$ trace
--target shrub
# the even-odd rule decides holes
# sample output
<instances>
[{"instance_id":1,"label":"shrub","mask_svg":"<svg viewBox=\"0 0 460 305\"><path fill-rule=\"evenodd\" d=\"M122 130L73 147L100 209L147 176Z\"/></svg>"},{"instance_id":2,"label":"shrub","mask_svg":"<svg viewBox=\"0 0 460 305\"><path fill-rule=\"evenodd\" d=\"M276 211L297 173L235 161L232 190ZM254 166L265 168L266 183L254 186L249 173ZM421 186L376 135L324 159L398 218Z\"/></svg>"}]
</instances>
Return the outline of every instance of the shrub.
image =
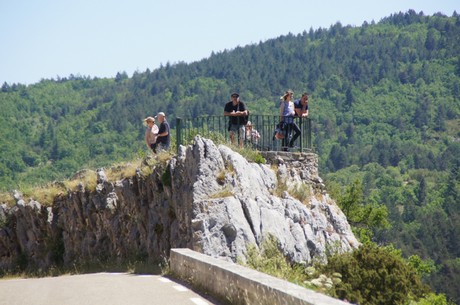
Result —
<instances>
[{"instance_id":1,"label":"shrub","mask_svg":"<svg viewBox=\"0 0 460 305\"><path fill-rule=\"evenodd\" d=\"M325 273L330 274L337 272L342 275L342 281L335 286L332 295L341 299L347 300L354 303L374 305L395 304L405 304L411 298L416 300L422 297L430 291L427 285L422 283L420 277L415 269L406 261L401 256L400 252L391 247L380 247L373 243L366 243L356 250L349 253L335 255L330 257L327 265L318 267Z\"/></svg>"}]
</instances>

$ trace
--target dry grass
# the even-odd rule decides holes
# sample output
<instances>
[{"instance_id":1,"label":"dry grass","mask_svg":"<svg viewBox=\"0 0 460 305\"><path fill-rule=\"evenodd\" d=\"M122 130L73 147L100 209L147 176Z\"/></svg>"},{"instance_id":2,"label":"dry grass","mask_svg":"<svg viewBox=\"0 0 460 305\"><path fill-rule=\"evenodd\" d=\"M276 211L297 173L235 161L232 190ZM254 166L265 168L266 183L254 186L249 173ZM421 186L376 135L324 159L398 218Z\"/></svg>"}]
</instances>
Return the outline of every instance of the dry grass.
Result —
<instances>
[{"instance_id":1,"label":"dry grass","mask_svg":"<svg viewBox=\"0 0 460 305\"><path fill-rule=\"evenodd\" d=\"M226 186L226 187L219 191L215 193L210 195L209 198L210 199L214 199L228 197L234 196L234 194L230 187L228 186Z\"/></svg>"},{"instance_id":2,"label":"dry grass","mask_svg":"<svg viewBox=\"0 0 460 305\"><path fill-rule=\"evenodd\" d=\"M57 183L53 183L42 187L36 187L29 190L23 193L24 200L28 201L27 199L36 201L45 206L50 206L53 204L55 196L61 195L66 193L66 191L62 184Z\"/></svg>"},{"instance_id":3,"label":"dry grass","mask_svg":"<svg viewBox=\"0 0 460 305\"><path fill-rule=\"evenodd\" d=\"M110 168L106 170L106 175L108 180L111 181L115 181L120 180L127 177L131 177L135 176L137 169L141 168L141 166L142 160L139 159L134 161L126 163L122 163L115 165Z\"/></svg>"},{"instance_id":4,"label":"dry grass","mask_svg":"<svg viewBox=\"0 0 460 305\"><path fill-rule=\"evenodd\" d=\"M8 206L13 206L15 203L15 201L13 197L10 193L5 192L1 192L3 193L0 193L0 204L6 204Z\"/></svg>"},{"instance_id":5,"label":"dry grass","mask_svg":"<svg viewBox=\"0 0 460 305\"><path fill-rule=\"evenodd\" d=\"M220 171L216 176L217 183L220 185L223 185L225 183L226 175L226 170L224 169Z\"/></svg>"},{"instance_id":6,"label":"dry grass","mask_svg":"<svg viewBox=\"0 0 460 305\"><path fill-rule=\"evenodd\" d=\"M252 162L262 164L266 164L266 161L260 153L259 151L251 147L245 146L242 148L238 147L234 145L230 145L230 146L233 150L237 152L250 162Z\"/></svg>"},{"instance_id":7,"label":"dry grass","mask_svg":"<svg viewBox=\"0 0 460 305\"><path fill-rule=\"evenodd\" d=\"M291 196L297 199L301 202L307 205L311 196L311 189L310 185L303 182L299 182L289 188L289 192Z\"/></svg>"},{"instance_id":8,"label":"dry grass","mask_svg":"<svg viewBox=\"0 0 460 305\"><path fill-rule=\"evenodd\" d=\"M27 201L34 200L45 206L51 206L56 196L62 195L66 195L70 192L79 190L82 186L87 191L91 192L96 190L97 182L97 173L93 170L84 169L78 172L70 179L59 182L53 182L45 185L22 187L20 191L24 200ZM167 162L173 156L169 151L165 151L144 160L139 159L129 162L117 164L105 170L108 181L117 181L126 178L135 176L138 168L143 176L149 176L153 171L154 165ZM0 193L0 203L4 203L8 206L14 206L16 202L11 193Z\"/></svg>"},{"instance_id":9,"label":"dry grass","mask_svg":"<svg viewBox=\"0 0 460 305\"><path fill-rule=\"evenodd\" d=\"M73 179L67 180L63 182L67 190L69 190L73 191L77 190L79 185L83 185L84 188L89 191L93 191L96 189L97 181L97 175L95 171L89 170L79 171L76 175L74 175Z\"/></svg>"},{"instance_id":10,"label":"dry grass","mask_svg":"<svg viewBox=\"0 0 460 305\"><path fill-rule=\"evenodd\" d=\"M274 195L278 197L282 197L283 193L286 191L288 191L288 187L285 181L281 181L279 178L278 181L276 188L271 191L272 195Z\"/></svg>"},{"instance_id":11,"label":"dry grass","mask_svg":"<svg viewBox=\"0 0 460 305\"><path fill-rule=\"evenodd\" d=\"M282 197L284 192L288 192L290 196L291 196L306 205L309 204L310 199L312 196L312 192L311 185L303 182L298 182L290 184L283 178L278 175L277 180L278 182L275 189L271 190L271 194L278 197ZM272 166L271 169L278 173L278 169L276 166Z\"/></svg>"}]
</instances>

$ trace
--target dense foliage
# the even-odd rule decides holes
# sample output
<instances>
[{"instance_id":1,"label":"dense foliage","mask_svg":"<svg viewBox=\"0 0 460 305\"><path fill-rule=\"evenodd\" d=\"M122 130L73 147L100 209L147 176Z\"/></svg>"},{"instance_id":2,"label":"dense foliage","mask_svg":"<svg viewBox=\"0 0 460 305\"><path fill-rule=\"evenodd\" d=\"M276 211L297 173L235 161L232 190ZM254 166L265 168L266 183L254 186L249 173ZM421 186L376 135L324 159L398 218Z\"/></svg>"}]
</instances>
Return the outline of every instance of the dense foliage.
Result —
<instances>
[{"instance_id":1,"label":"dense foliage","mask_svg":"<svg viewBox=\"0 0 460 305\"><path fill-rule=\"evenodd\" d=\"M435 305L448 305L445 295L431 293L427 285L422 283L421 276L428 269L421 261L419 257L411 257L408 261L401 256L401 251L397 250L390 246L386 247L380 247L371 242L365 243L353 252L343 253L336 253L328 258L328 263L319 262L310 267L300 264L291 265L279 247L280 243L276 238L270 236L261 243L259 250L255 247L249 247L246 263L241 263L259 271L290 281L297 284L355 304L382 305L390 304Z\"/></svg>"},{"instance_id":2,"label":"dense foliage","mask_svg":"<svg viewBox=\"0 0 460 305\"><path fill-rule=\"evenodd\" d=\"M73 75L55 80L45 80L33 85L3 84L0 94L0 152L0 190L7 190L67 177L82 167L93 168L132 158L144 151L142 118L160 111L166 112L173 128L175 117L193 117L205 114L220 115L231 91L238 91L253 114L276 114L278 97L288 88L293 89L297 98L302 91L310 92L310 115L313 121L315 150L320 155L320 171L332 193L347 204L347 188L358 180L362 194L357 206L362 216L351 221L372 232L370 238L380 243L393 243L406 257L415 254L436 264L436 270L424 278L433 288L460 303L460 200L460 177L459 172L460 140L460 17L455 13L450 17L439 14L428 16L411 11L390 16L377 23L365 23L359 27L344 26L338 23L326 29L309 30L297 35L290 34L256 44L216 53L198 62L169 64L153 71L137 72L131 77L120 71L114 79L100 79ZM391 227L366 222L366 211L379 218L387 213Z\"/></svg>"},{"instance_id":3,"label":"dense foliage","mask_svg":"<svg viewBox=\"0 0 460 305\"><path fill-rule=\"evenodd\" d=\"M429 289L421 281L415 269L411 265L404 261L398 252L393 249L386 247L379 247L371 243L367 243L354 252L334 256L330 258L328 264L321 269L327 274L337 272L341 274L341 282L334 287L332 294L338 298L347 300L353 303L362 304L384 305L389 304L407 304L408 300L413 299L418 299L424 296L428 295Z\"/></svg>"}]
</instances>

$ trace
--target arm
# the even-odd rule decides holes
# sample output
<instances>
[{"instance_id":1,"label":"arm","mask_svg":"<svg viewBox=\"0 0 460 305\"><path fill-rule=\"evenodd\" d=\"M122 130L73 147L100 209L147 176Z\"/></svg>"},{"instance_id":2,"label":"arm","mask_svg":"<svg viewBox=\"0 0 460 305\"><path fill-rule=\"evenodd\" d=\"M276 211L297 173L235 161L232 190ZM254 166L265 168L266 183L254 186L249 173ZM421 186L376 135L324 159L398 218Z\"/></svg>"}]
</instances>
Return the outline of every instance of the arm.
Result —
<instances>
[{"instance_id":1,"label":"arm","mask_svg":"<svg viewBox=\"0 0 460 305\"><path fill-rule=\"evenodd\" d=\"M283 101L280 106L280 121L284 121L284 117L283 116L285 104Z\"/></svg>"},{"instance_id":2,"label":"arm","mask_svg":"<svg viewBox=\"0 0 460 305\"><path fill-rule=\"evenodd\" d=\"M295 114L299 117L307 117L308 115L308 105L309 104L305 105L305 110L303 110L304 108L300 100L299 102L295 102L294 105Z\"/></svg>"},{"instance_id":3,"label":"arm","mask_svg":"<svg viewBox=\"0 0 460 305\"><path fill-rule=\"evenodd\" d=\"M152 132L154 136L153 143L156 143L156 141L158 137L158 133L159 129L157 125L154 125L152 128Z\"/></svg>"},{"instance_id":4,"label":"arm","mask_svg":"<svg viewBox=\"0 0 460 305\"><path fill-rule=\"evenodd\" d=\"M238 116L247 116L249 114L247 109L246 108L245 104L242 102L240 101L238 102L238 106L237 110L239 111L236 111L235 115Z\"/></svg>"},{"instance_id":5,"label":"arm","mask_svg":"<svg viewBox=\"0 0 460 305\"><path fill-rule=\"evenodd\" d=\"M291 102L293 101L289 102L289 116L295 116L296 114L295 110L295 106L293 102Z\"/></svg>"},{"instance_id":6,"label":"arm","mask_svg":"<svg viewBox=\"0 0 460 305\"><path fill-rule=\"evenodd\" d=\"M148 140L149 130L147 129L145 133L145 141L148 148L150 148L150 145Z\"/></svg>"},{"instance_id":7,"label":"arm","mask_svg":"<svg viewBox=\"0 0 460 305\"><path fill-rule=\"evenodd\" d=\"M295 108L296 115L299 117L307 117L308 115L308 110L307 108L305 112L302 112L301 108Z\"/></svg>"},{"instance_id":8,"label":"arm","mask_svg":"<svg viewBox=\"0 0 460 305\"><path fill-rule=\"evenodd\" d=\"M157 131L157 137L163 137L168 135L169 133L169 127L168 129L165 123L163 123L161 127L160 125L160 129L157 128L156 133Z\"/></svg>"},{"instance_id":9,"label":"arm","mask_svg":"<svg viewBox=\"0 0 460 305\"><path fill-rule=\"evenodd\" d=\"M303 115L301 109L297 108L295 108L295 112L298 117L303 117Z\"/></svg>"},{"instance_id":10,"label":"arm","mask_svg":"<svg viewBox=\"0 0 460 305\"><path fill-rule=\"evenodd\" d=\"M308 101L305 108L305 110L302 115L302 117L308 117L309 111Z\"/></svg>"},{"instance_id":11,"label":"arm","mask_svg":"<svg viewBox=\"0 0 460 305\"><path fill-rule=\"evenodd\" d=\"M224 116L234 116L234 113L231 107L230 107L228 103L227 103L224 108Z\"/></svg>"}]
</instances>

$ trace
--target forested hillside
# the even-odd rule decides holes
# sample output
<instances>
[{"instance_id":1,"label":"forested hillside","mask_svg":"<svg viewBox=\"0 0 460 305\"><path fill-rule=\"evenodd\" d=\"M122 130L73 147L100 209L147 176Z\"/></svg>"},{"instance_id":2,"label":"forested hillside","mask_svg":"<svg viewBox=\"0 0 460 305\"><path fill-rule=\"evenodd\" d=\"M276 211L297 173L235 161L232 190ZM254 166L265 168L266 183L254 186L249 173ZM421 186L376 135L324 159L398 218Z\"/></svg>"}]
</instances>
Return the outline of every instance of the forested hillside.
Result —
<instances>
[{"instance_id":1,"label":"forested hillside","mask_svg":"<svg viewBox=\"0 0 460 305\"><path fill-rule=\"evenodd\" d=\"M232 91L238 91L253 114L276 114L280 95L288 88L294 89L296 99L304 91L310 92L310 116L313 121L314 150L320 155L320 172L332 194L340 201L349 198L351 188L355 190L354 203L363 206L385 204L391 226L383 229L356 220L355 227L366 226L372 229L374 241L383 244L393 243L406 257L417 254L435 267L424 279L439 292L444 292L460 305L460 178L459 167L460 145L460 17L455 11L452 17L440 15L429 16L411 11L393 15L375 23L365 23L359 27L344 26L338 23L327 29L310 29L298 35L290 34L256 44L216 53L198 62L169 64L153 71L137 72L130 77L121 71L114 79L100 79L74 75L52 80L45 80L33 85L3 84L0 94L0 152L0 188L4 191L67 177L81 168L93 168L131 159L145 152L143 118L159 111L165 111L173 128L175 116L189 117L223 114L223 106Z\"/></svg>"}]
</instances>

